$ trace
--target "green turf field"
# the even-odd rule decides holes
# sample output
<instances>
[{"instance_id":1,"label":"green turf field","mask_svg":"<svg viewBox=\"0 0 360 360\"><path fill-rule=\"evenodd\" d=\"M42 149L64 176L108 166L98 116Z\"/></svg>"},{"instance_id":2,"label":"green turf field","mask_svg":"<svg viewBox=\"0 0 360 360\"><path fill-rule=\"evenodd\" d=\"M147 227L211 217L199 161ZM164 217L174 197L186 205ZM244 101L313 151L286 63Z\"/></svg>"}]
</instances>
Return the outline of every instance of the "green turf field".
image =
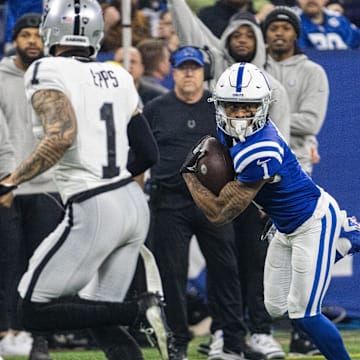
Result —
<instances>
[{"instance_id":1,"label":"green turf field","mask_svg":"<svg viewBox=\"0 0 360 360\"><path fill-rule=\"evenodd\" d=\"M105 356L101 352L91 351L93 352L85 351L74 351L70 352L51 352L52 360L106 360ZM360 360L360 330L344 330L342 333L347 348L350 353L352 360ZM205 360L208 358L196 352L197 345L201 342L206 342L208 338L197 337L191 342L188 354L189 360ZM283 346L286 352L288 349L289 335L284 332L278 332L274 335ZM145 349L143 351L145 360L161 360L156 349ZM288 357L285 359L304 360L319 359L317 360L325 359L321 356L315 356L311 357ZM5 360L26 360L26 357L14 356L5 357Z\"/></svg>"}]
</instances>

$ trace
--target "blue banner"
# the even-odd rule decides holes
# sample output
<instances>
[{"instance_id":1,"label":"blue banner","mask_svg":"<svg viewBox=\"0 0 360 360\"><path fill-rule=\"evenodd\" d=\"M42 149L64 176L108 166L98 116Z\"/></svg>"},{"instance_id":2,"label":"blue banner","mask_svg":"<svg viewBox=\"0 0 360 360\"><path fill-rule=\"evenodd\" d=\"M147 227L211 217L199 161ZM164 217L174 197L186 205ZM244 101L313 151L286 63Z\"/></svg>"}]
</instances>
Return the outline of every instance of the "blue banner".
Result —
<instances>
[{"instance_id":1,"label":"blue banner","mask_svg":"<svg viewBox=\"0 0 360 360\"><path fill-rule=\"evenodd\" d=\"M360 50L345 50L343 51L315 51L307 52L309 58L322 65L327 73L330 85L330 95L327 116L318 138L319 142L320 163L315 166L313 177L317 183L336 198L341 208L347 210L349 216L355 215L360 220L360 168L359 164L360 152ZM360 318L360 253L340 261L336 266L330 286L324 302L324 306L339 306L345 309L348 317L355 317Z\"/></svg>"}]
</instances>

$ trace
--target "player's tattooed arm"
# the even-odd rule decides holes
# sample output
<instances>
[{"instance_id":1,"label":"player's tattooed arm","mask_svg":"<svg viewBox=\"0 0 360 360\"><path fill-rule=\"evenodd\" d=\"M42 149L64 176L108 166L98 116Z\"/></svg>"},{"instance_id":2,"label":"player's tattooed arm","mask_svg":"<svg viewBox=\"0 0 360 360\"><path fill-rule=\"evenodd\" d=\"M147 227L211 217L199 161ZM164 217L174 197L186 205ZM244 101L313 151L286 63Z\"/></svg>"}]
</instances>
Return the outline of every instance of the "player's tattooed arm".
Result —
<instances>
[{"instance_id":1,"label":"player's tattooed arm","mask_svg":"<svg viewBox=\"0 0 360 360\"><path fill-rule=\"evenodd\" d=\"M218 196L215 195L200 183L195 174L185 173L183 176L186 183L196 204L205 214L210 221L217 224L223 224L231 221L247 208L266 181L260 181L256 183L246 184L240 182L236 180L226 184Z\"/></svg>"},{"instance_id":2,"label":"player's tattooed arm","mask_svg":"<svg viewBox=\"0 0 360 360\"><path fill-rule=\"evenodd\" d=\"M30 155L19 166L11 175L8 181L14 185L18 185L33 178L47 170L53 166L59 161L66 151L74 142L76 138L77 129L75 112L69 99L64 93L54 90L40 90L35 92L32 98L32 105L39 117L43 126L44 134L43 138Z\"/></svg>"}]
</instances>

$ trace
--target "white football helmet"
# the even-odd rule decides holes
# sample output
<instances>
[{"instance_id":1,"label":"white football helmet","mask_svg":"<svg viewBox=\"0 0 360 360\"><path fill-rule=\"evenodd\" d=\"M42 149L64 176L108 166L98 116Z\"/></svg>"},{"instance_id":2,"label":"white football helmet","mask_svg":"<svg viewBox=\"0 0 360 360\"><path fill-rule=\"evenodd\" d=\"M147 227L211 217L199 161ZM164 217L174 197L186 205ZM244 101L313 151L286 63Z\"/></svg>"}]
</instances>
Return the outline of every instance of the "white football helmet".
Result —
<instances>
[{"instance_id":1,"label":"white football helmet","mask_svg":"<svg viewBox=\"0 0 360 360\"><path fill-rule=\"evenodd\" d=\"M223 72L217 82L213 95L212 100L215 104L216 111L217 125L227 134L244 142L246 137L254 133L264 127L268 116L269 107L271 100L271 90L269 82L262 70L250 63L243 62L234 64ZM235 102L258 103L257 111L254 117L240 118L235 118L227 117L224 106L228 102Z\"/></svg>"},{"instance_id":2,"label":"white football helmet","mask_svg":"<svg viewBox=\"0 0 360 360\"><path fill-rule=\"evenodd\" d=\"M97 53L100 48L104 32L104 23L102 10L97 0L47 0L44 10L40 27L40 31L44 44L44 51L45 55L53 54L54 45L66 45L90 48L92 57L96 57Z\"/></svg>"}]
</instances>

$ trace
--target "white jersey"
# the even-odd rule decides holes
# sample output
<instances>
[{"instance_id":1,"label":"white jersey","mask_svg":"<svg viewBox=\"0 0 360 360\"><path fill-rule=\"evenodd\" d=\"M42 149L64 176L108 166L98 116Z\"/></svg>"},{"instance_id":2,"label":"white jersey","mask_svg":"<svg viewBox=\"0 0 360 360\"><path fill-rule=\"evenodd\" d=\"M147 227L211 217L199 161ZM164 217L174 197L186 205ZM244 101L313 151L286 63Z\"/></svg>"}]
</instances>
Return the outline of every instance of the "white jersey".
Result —
<instances>
[{"instance_id":1,"label":"white jersey","mask_svg":"<svg viewBox=\"0 0 360 360\"><path fill-rule=\"evenodd\" d=\"M83 62L73 58L57 57L50 57L41 59L32 64L25 74L25 80L26 94L29 100L36 91L45 89L62 91L71 101L77 118L77 138L72 147L68 149L56 167L55 172L55 180L62 196L64 203L72 195L132 176L126 168L129 148L127 133L127 126L137 106L139 98L132 79L129 73L121 67L110 63ZM35 134L42 128L39 119L34 119L34 126Z\"/></svg>"}]
</instances>

